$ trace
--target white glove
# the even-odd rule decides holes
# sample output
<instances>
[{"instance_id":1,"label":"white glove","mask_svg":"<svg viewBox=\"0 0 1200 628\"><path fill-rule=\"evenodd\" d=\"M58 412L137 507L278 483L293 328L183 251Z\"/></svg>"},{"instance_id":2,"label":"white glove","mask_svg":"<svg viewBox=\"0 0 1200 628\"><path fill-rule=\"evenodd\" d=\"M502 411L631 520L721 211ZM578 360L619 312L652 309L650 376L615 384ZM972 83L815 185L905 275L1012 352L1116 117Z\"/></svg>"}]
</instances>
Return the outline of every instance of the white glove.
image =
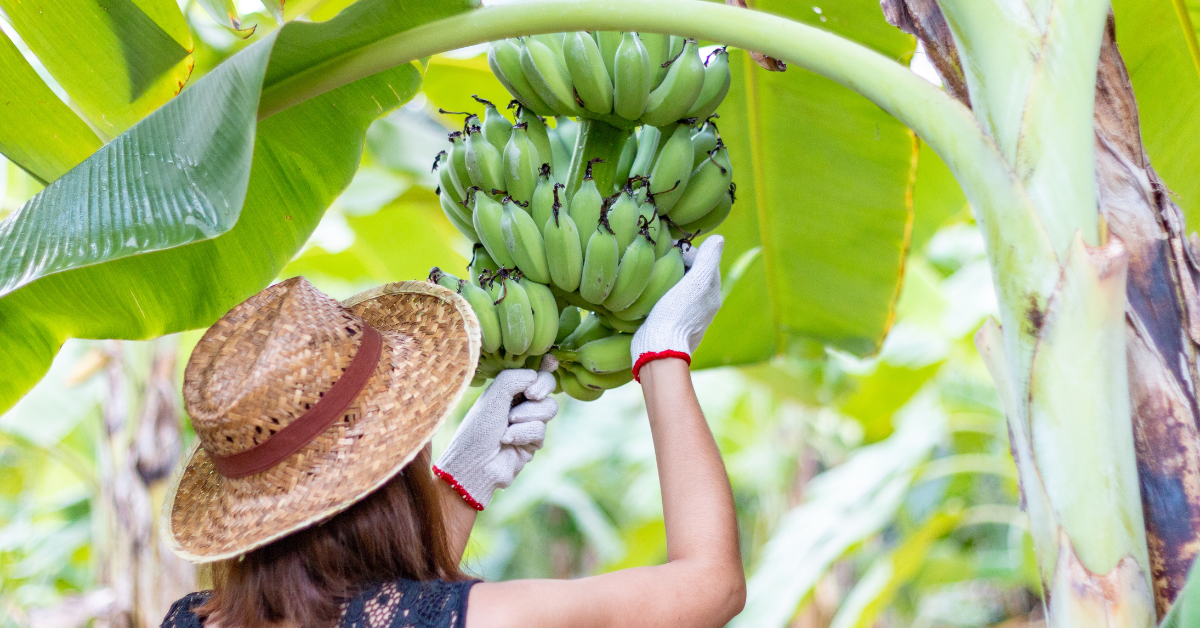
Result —
<instances>
[{"instance_id":1,"label":"white glove","mask_svg":"<svg viewBox=\"0 0 1200 628\"><path fill-rule=\"evenodd\" d=\"M501 372L474 404L457 430L450 444L433 467L434 473L453 487L475 509L482 510L489 504L496 489L509 486L523 467L544 442L546 423L556 415L558 409L556 401L544 391L543 376L549 376L553 390L553 377L548 372L540 374L528 369L510 369ZM531 400L513 405L515 398L523 393Z\"/></svg>"},{"instance_id":2,"label":"white glove","mask_svg":"<svg viewBox=\"0 0 1200 628\"><path fill-rule=\"evenodd\" d=\"M705 331L712 321L721 304L720 275L719 265L724 243L723 237L715 235L706 239L699 248L685 276L660 299L633 338L631 349L634 378L639 381L639 369L650 361L665 358L681 358L690 364L691 356L699 345Z\"/></svg>"}]
</instances>

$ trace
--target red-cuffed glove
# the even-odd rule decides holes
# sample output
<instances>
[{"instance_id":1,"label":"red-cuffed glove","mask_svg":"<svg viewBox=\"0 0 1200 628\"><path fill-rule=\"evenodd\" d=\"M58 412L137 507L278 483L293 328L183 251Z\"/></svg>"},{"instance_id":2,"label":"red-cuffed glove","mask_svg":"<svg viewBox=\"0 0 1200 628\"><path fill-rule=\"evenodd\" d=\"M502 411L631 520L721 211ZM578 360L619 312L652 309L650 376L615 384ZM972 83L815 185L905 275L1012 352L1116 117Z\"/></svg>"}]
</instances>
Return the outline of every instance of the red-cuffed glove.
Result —
<instances>
[{"instance_id":1,"label":"red-cuffed glove","mask_svg":"<svg viewBox=\"0 0 1200 628\"><path fill-rule=\"evenodd\" d=\"M551 372L558 363L552 359L544 362L542 373L524 369L503 370L477 400L460 425L452 440L433 468L434 473L449 484L475 509L482 510L489 504L495 491L509 486L523 467L543 444L547 422L557 414L557 402L549 396L555 386ZM513 406L514 400L523 392L528 400Z\"/></svg>"},{"instance_id":2,"label":"red-cuffed glove","mask_svg":"<svg viewBox=\"0 0 1200 628\"><path fill-rule=\"evenodd\" d=\"M712 321L721 304L720 273L719 265L724 243L722 236L715 235L706 239L700 247L685 277L660 299L634 336L631 348L634 378L639 379L640 367L651 361L664 358L680 358L690 363L692 354L700 344L705 331Z\"/></svg>"}]
</instances>

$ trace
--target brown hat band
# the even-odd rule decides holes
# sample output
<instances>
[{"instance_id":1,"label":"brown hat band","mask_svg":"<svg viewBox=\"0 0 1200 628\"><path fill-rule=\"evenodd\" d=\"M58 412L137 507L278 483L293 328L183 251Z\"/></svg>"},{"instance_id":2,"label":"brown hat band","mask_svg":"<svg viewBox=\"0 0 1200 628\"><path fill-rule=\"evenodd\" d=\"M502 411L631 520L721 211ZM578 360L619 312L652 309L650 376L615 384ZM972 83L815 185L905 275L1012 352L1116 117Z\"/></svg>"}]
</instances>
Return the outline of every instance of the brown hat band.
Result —
<instances>
[{"instance_id":1,"label":"brown hat band","mask_svg":"<svg viewBox=\"0 0 1200 628\"><path fill-rule=\"evenodd\" d=\"M377 366L382 352L382 336L378 331L364 322L363 327L364 335L359 348L350 364L339 378L319 400L303 414L264 441L246 450L227 456L209 455L217 471L226 478L235 479L266 471L308 444L343 415L365 385Z\"/></svg>"}]
</instances>

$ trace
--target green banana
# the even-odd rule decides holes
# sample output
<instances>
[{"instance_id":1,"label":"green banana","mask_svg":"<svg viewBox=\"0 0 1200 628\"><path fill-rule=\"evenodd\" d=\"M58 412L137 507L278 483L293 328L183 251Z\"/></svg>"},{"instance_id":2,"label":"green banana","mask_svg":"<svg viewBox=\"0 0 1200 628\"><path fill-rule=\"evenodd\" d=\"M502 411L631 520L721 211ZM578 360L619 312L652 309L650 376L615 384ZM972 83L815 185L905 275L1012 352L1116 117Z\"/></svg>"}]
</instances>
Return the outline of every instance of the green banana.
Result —
<instances>
[{"instance_id":1,"label":"green banana","mask_svg":"<svg viewBox=\"0 0 1200 628\"><path fill-rule=\"evenodd\" d=\"M617 168L614 174L613 180L612 193L618 192L627 185L638 148L638 139L636 135L632 133L623 146L618 162Z\"/></svg>"},{"instance_id":2,"label":"green banana","mask_svg":"<svg viewBox=\"0 0 1200 628\"><path fill-rule=\"evenodd\" d=\"M670 48L670 35L654 33L640 33L636 34L647 50L651 77L651 88L657 87L664 79L668 71L667 67L671 59Z\"/></svg>"},{"instance_id":3,"label":"green banana","mask_svg":"<svg viewBox=\"0 0 1200 628\"><path fill-rule=\"evenodd\" d=\"M499 151L503 151L509 140L513 125L504 115L500 113L493 103L476 95L472 95L473 100L485 105L485 113L482 123L482 131L485 139Z\"/></svg>"},{"instance_id":4,"label":"green banana","mask_svg":"<svg viewBox=\"0 0 1200 628\"><path fill-rule=\"evenodd\" d=\"M594 33L595 38L599 47L605 66L611 80L615 81L615 64L616 52L622 40L622 33L614 31L599 31Z\"/></svg>"},{"instance_id":5,"label":"green banana","mask_svg":"<svg viewBox=\"0 0 1200 628\"><path fill-rule=\"evenodd\" d=\"M614 314L617 319L628 321L633 321L643 318L648 315L654 306L665 293L683 278L685 271L681 253L677 247L671 247L670 251L655 262L650 274L650 278L641 295L627 308Z\"/></svg>"},{"instance_id":6,"label":"green banana","mask_svg":"<svg viewBox=\"0 0 1200 628\"><path fill-rule=\"evenodd\" d=\"M592 341L580 346L576 353L575 363L593 373L600 374L617 372L632 369L631 346L633 335L624 333L620 333Z\"/></svg>"},{"instance_id":7,"label":"green banana","mask_svg":"<svg viewBox=\"0 0 1200 628\"><path fill-rule=\"evenodd\" d=\"M555 371L555 376L560 386L564 392L573 398L582 401L593 401L602 397L603 391L588 388L582 385L573 373L561 368Z\"/></svg>"},{"instance_id":8,"label":"green banana","mask_svg":"<svg viewBox=\"0 0 1200 628\"><path fill-rule=\"evenodd\" d=\"M466 146L463 132L453 132L448 135L452 145L449 157L450 173L456 190L465 201L467 197L467 189L472 185L466 166Z\"/></svg>"},{"instance_id":9,"label":"green banana","mask_svg":"<svg viewBox=\"0 0 1200 628\"><path fill-rule=\"evenodd\" d=\"M639 204L639 225L645 225L650 238L655 244L655 253L657 258L665 254L672 245L669 231L657 214L653 203L646 202Z\"/></svg>"},{"instance_id":10,"label":"green banana","mask_svg":"<svg viewBox=\"0 0 1200 628\"><path fill-rule=\"evenodd\" d=\"M526 206L531 202L538 180L538 175L542 161L537 149L529 139L526 132L527 123L520 122L512 128L507 145L503 148L502 161L505 188L509 196Z\"/></svg>"},{"instance_id":11,"label":"green banana","mask_svg":"<svg viewBox=\"0 0 1200 628\"><path fill-rule=\"evenodd\" d=\"M511 356L518 356L524 354L530 346L534 332L534 319L528 295L524 286L516 279L508 277L503 270L501 276L488 281L488 293L491 297L498 313L505 352Z\"/></svg>"},{"instance_id":12,"label":"green banana","mask_svg":"<svg viewBox=\"0 0 1200 628\"><path fill-rule=\"evenodd\" d=\"M462 234L473 242L479 242L479 237L472 222L472 217L467 209L461 204L453 200L443 189L439 195L439 200L441 208L448 219L455 228L459 230Z\"/></svg>"},{"instance_id":13,"label":"green banana","mask_svg":"<svg viewBox=\"0 0 1200 628\"><path fill-rule=\"evenodd\" d=\"M578 115L582 112L574 98L574 90L568 70L560 59L561 53L561 43L557 54L541 40L535 37L527 37L521 50L521 65L527 78L537 94L559 114Z\"/></svg>"},{"instance_id":14,"label":"green banana","mask_svg":"<svg viewBox=\"0 0 1200 628\"><path fill-rule=\"evenodd\" d=\"M541 231L528 213L520 209L513 209L516 204L507 196L502 202L502 212L500 221L501 235L506 249L523 275L538 283L549 283L550 275Z\"/></svg>"},{"instance_id":15,"label":"green banana","mask_svg":"<svg viewBox=\"0 0 1200 628\"><path fill-rule=\"evenodd\" d=\"M590 303L600 304L607 298L615 283L620 255L616 238L608 224L607 218L602 215L587 244L578 294Z\"/></svg>"},{"instance_id":16,"label":"green banana","mask_svg":"<svg viewBox=\"0 0 1200 628\"><path fill-rule=\"evenodd\" d=\"M692 222L681 226L680 229L692 233L710 233L718 227L729 215L734 201L734 194L735 186L731 183L729 190L723 194L715 206L700 218Z\"/></svg>"},{"instance_id":17,"label":"green banana","mask_svg":"<svg viewBox=\"0 0 1200 628\"><path fill-rule=\"evenodd\" d=\"M446 193L455 203L462 203L464 189L459 189L458 184L453 175L452 166L448 152L444 150L438 153L432 167L433 171L437 172L439 177L440 189Z\"/></svg>"},{"instance_id":18,"label":"green banana","mask_svg":"<svg viewBox=\"0 0 1200 628\"><path fill-rule=\"evenodd\" d=\"M669 59L673 60L678 57L682 51L687 40L687 38L674 35L670 36L670 44L668 56Z\"/></svg>"},{"instance_id":19,"label":"green banana","mask_svg":"<svg viewBox=\"0 0 1200 628\"><path fill-rule=\"evenodd\" d=\"M602 305L592 303L582 297L578 291L571 292L567 292L560 290L556 290L556 296L566 303L594 313L601 316L610 314Z\"/></svg>"},{"instance_id":20,"label":"green banana","mask_svg":"<svg viewBox=\"0 0 1200 628\"><path fill-rule=\"evenodd\" d=\"M559 329L559 313L554 296L549 287L541 283L522 279L522 285L525 289L531 306L534 324L530 344L525 353L530 356L543 354L550 350L556 340Z\"/></svg>"},{"instance_id":21,"label":"green banana","mask_svg":"<svg viewBox=\"0 0 1200 628\"><path fill-rule=\"evenodd\" d=\"M549 267L549 273L554 285L560 289L571 293L579 288L584 258L577 226L571 216L566 212L561 211L561 204L557 201L557 187L555 191L555 200L550 217L545 224L543 229L546 257Z\"/></svg>"},{"instance_id":22,"label":"green banana","mask_svg":"<svg viewBox=\"0 0 1200 628\"><path fill-rule=\"evenodd\" d=\"M658 150L659 145L662 140L662 134L659 128L651 126L643 126L638 136L638 145L634 160L630 169L630 177L648 177L654 165L654 158Z\"/></svg>"},{"instance_id":23,"label":"green banana","mask_svg":"<svg viewBox=\"0 0 1200 628\"><path fill-rule=\"evenodd\" d=\"M463 280L443 271L438 267L433 267L430 271L427 281L431 283L435 283L460 294Z\"/></svg>"},{"instance_id":24,"label":"green banana","mask_svg":"<svg viewBox=\"0 0 1200 628\"><path fill-rule=\"evenodd\" d=\"M572 351L592 341L612 335L614 331L601 324L600 317L592 313L586 313L575 330L559 343L561 348L567 351Z\"/></svg>"},{"instance_id":25,"label":"green banana","mask_svg":"<svg viewBox=\"0 0 1200 628\"><path fill-rule=\"evenodd\" d=\"M649 192L652 196L659 215L668 214L687 187L692 168L693 156L693 149L690 139L690 128L680 124L663 146L656 160L650 175Z\"/></svg>"},{"instance_id":26,"label":"green banana","mask_svg":"<svg viewBox=\"0 0 1200 628\"><path fill-rule=\"evenodd\" d=\"M483 353L492 353L498 350L502 344L503 336L498 312L493 302L493 298L473 281L463 283L461 293L475 312L481 326L481 349Z\"/></svg>"},{"instance_id":27,"label":"green banana","mask_svg":"<svg viewBox=\"0 0 1200 628\"><path fill-rule=\"evenodd\" d=\"M618 193L616 200L610 203L607 215L608 222L616 237L618 250L624 252L634 240L639 230L639 204L635 198L632 189L628 188Z\"/></svg>"},{"instance_id":28,"label":"green banana","mask_svg":"<svg viewBox=\"0 0 1200 628\"><path fill-rule=\"evenodd\" d=\"M683 117L689 118L706 119L714 113L728 93L731 83L731 76L728 63L728 52L724 47L714 52L707 61L704 71L704 78L703 85L694 103Z\"/></svg>"},{"instance_id":29,"label":"green banana","mask_svg":"<svg viewBox=\"0 0 1200 628\"><path fill-rule=\"evenodd\" d=\"M629 307L641 294L647 285L655 262L655 244L651 239L648 232L648 226L644 226L641 233L628 247L622 256L613 288L602 304L614 314Z\"/></svg>"},{"instance_id":30,"label":"green banana","mask_svg":"<svg viewBox=\"0 0 1200 628\"><path fill-rule=\"evenodd\" d=\"M625 32L615 55L614 91L613 100L615 113L623 118L630 120L638 120L642 115L652 87L653 70L647 50L637 35L631 32Z\"/></svg>"},{"instance_id":31,"label":"green banana","mask_svg":"<svg viewBox=\"0 0 1200 628\"><path fill-rule=\"evenodd\" d=\"M499 266L487 252L485 247L481 244L477 242L473 247L472 258L468 266L470 281L481 286L480 277L485 271L494 273L499 270Z\"/></svg>"},{"instance_id":32,"label":"green banana","mask_svg":"<svg viewBox=\"0 0 1200 628\"><path fill-rule=\"evenodd\" d=\"M616 388L632 381L632 370L603 374L592 373L576 364L572 364L566 368L578 381L583 386L592 390L602 391Z\"/></svg>"},{"instance_id":33,"label":"green banana","mask_svg":"<svg viewBox=\"0 0 1200 628\"><path fill-rule=\"evenodd\" d=\"M572 152L578 140L579 124L574 120L564 115L560 115L555 117L557 131L567 149Z\"/></svg>"},{"instance_id":34,"label":"green banana","mask_svg":"<svg viewBox=\"0 0 1200 628\"><path fill-rule=\"evenodd\" d=\"M525 76L521 63L521 42L515 39L507 39L502 41L493 42L489 48L488 61L493 72L509 92L524 106L537 115L553 115L554 111L536 92Z\"/></svg>"},{"instance_id":35,"label":"green banana","mask_svg":"<svg viewBox=\"0 0 1200 628\"><path fill-rule=\"evenodd\" d=\"M554 179L549 164L542 164L539 174L538 182L530 201L530 212L536 225L544 226L552 213L553 206L557 203L556 189L564 186Z\"/></svg>"},{"instance_id":36,"label":"green banana","mask_svg":"<svg viewBox=\"0 0 1200 628\"><path fill-rule=\"evenodd\" d=\"M565 67L565 58L563 54L563 50L566 34L562 32L548 33L529 36L527 39L537 40L545 45Z\"/></svg>"},{"instance_id":37,"label":"green banana","mask_svg":"<svg viewBox=\"0 0 1200 628\"><path fill-rule=\"evenodd\" d=\"M487 193L493 193L493 190L503 190L505 185L501 153L482 136L481 127L477 126L471 126L466 141L466 168L472 185L480 188Z\"/></svg>"},{"instance_id":38,"label":"green banana","mask_svg":"<svg viewBox=\"0 0 1200 628\"><path fill-rule=\"evenodd\" d=\"M612 109L613 88L611 78L604 63L601 52L595 40L585 31L566 34L563 51L568 71L578 97L589 112L602 115L610 113Z\"/></svg>"},{"instance_id":39,"label":"green banana","mask_svg":"<svg viewBox=\"0 0 1200 628\"><path fill-rule=\"evenodd\" d=\"M700 219L717 205L722 195L726 194L732 180L732 170L727 150L723 143L719 142L717 147L701 165L694 170L683 193L667 214L675 224L684 225Z\"/></svg>"},{"instance_id":40,"label":"green banana","mask_svg":"<svg viewBox=\"0 0 1200 628\"><path fill-rule=\"evenodd\" d=\"M625 321L616 317L613 313L600 316L601 323L605 326L610 328L617 332L629 334L635 333L641 327L643 320L631 321Z\"/></svg>"},{"instance_id":41,"label":"green banana","mask_svg":"<svg viewBox=\"0 0 1200 628\"><path fill-rule=\"evenodd\" d=\"M570 202L569 213L579 232L581 251L586 251L588 243L600 219L602 208L603 200L592 177L592 165L590 161L586 167L582 183Z\"/></svg>"},{"instance_id":42,"label":"green banana","mask_svg":"<svg viewBox=\"0 0 1200 628\"><path fill-rule=\"evenodd\" d=\"M582 313L580 309L574 306L568 305L561 309L558 322L558 330L555 340L555 344L560 344L578 328L582 320Z\"/></svg>"},{"instance_id":43,"label":"green banana","mask_svg":"<svg viewBox=\"0 0 1200 628\"><path fill-rule=\"evenodd\" d=\"M656 244L655 249L656 259L662 257L668 253L673 247L672 235L666 223L656 213L651 220L650 230L652 237ZM652 205L649 206L653 209Z\"/></svg>"},{"instance_id":44,"label":"green banana","mask_svg":"<svg viewBox=\"0 0 1200 628\"><path fill-rule=\"evenodd\" d=\"M538 153L539 169L544 164L552 164L552 158L551 141L549 137L547 127L543 119L518 102L517 121L526 123L526 134L530 142L532 142Z\"/></svg>"},{"instance_id":45,"label":"green banana","mask_svg":"<svg viewBox=\"0 0 1200 628\"><path fill-rule=\"evenodd\" d=\"M675 58L662 82L650 94L641 120L646 124L660 126L677 121L685 116L695 103L705 82L705 66L698 53L697 43L693 40L688 40L679 56Z\"/></svg>"},{"instance_id":46,"label":"green banana","mask_svg":"<svg viewBox=\"0 0 1200 628\"><path fill-rule=\"evenodd\" d=\"M691 140L693 148L693 160L692 169L698 167L704 160L708 158L709 153L716 148L718 139L716 125L709 119L692 135Z\"/></svg>"},{"instance_id":47,"label":"green banana","mask_svg":"<svg viewBox=\"0 0 1200 628\"><path fill-rule=\"evenodd\" d=\"M552 171L556 173L556 177L565 177L569 170L573 155L574 141L573 137L568 141L564 136L564 130L561 126L557 128L548 130L548 134L551 144L551 161Z\"/></svg>"},{"instance_id":48,"label":"green banana","mask_svg":"<svg viewBox=\"0 0 1200 628\"><path fill-rule=\"evenodd\" d=\"M510 269L516 266L515 262L505 245L501 224L503 213L502 206L487 195L479 192L478 188L472 188L474 195L473 225L477 234L490 257L501 267Z\"/></svg>"}]
</instances>

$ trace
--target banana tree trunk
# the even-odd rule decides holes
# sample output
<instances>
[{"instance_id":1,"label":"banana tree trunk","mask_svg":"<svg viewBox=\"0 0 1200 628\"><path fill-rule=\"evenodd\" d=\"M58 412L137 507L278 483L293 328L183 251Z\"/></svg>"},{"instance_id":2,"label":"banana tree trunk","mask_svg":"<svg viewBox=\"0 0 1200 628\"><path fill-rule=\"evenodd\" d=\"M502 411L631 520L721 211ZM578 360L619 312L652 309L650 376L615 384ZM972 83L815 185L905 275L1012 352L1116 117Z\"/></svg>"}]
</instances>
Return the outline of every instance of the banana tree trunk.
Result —
<instances>
[{"instance_id":1,"label":"banana tree trunk","mask_svg":"<svg viewBox=\"0 0 1200 628\"><path fill-rule=\"evenodd\" d=\"M113 628L138 628L158 625L172 602L195 588L195 568L169 551L159 534L157 501L163 498L167 478L181 455L180 413L175 374L176 350L174 340L170 338L140 346L152 349L152 355L129 361L136 353L125 343L110 341L108 350L109 393L103 407L103 435L97 447L101 491L94 503L98 513L97 582L113 592L114 602L107 616L98 618L97 625ZM144 380L133 374L149 372Z\"/></svg>"},{"instance_id":2,"label":"banana tree trunk","mask_svg":"<svg viewBox=\"0 0 1200 628\"><path fill-rule=\"evenodd\" d=\"M1182 587L1200 544L1200 412L1195 393L1197 384L1196 347L1200 340L1200 300L1197 296L1198 269L1195 244L1184 238L1183 215L1150 165L1140 138L1137 107L1129 77L1118 49L1111 13L1101 42L1094 101L1094 161L1098 208L1113 242L1121 243L1124 280L1122 306L1125 361L1128 390L1127 405L1129 410L1155 606L1159 619L1164 615ZM1031 426L1023 425L1019 410L1008 409L1013 453L1021 468L1023 499L1032 518L1052 623L1056 612L1056 579L1051 565L1071 564L1067 574L1082 586L1074 591L1101 591L1123 579L1138 578L1123 565L1106 575L1079 570L1052 525L1056 509L1077 508L1088 496L1076 494L1092 485L1078 477L1046 500L1039 499L1048 491L1045 467L1055 464L1049 459L1088 453L1036 451L1026 426L1038 431L1036 416ZM964 67L979 66L980 60L961 57L951 28L935 0L882 0L885 15L892 24L920 38L950 94L971 107L970 89ZM1004 345L999 330L989 326L979 333L980 351L991 357L998 385L1006 378L996 350ZM1120 525L1097 517L1091 523L1095 528ZM1068 449L1079 450L1087 440L1062 443ZM1063 356L1082 369L1083 355ZM1031 325L1027 333L1034 334L1040 325ZM1049 505L1049 512L1040 512L1038 505Z\"/></svg>"}]
</instances>

